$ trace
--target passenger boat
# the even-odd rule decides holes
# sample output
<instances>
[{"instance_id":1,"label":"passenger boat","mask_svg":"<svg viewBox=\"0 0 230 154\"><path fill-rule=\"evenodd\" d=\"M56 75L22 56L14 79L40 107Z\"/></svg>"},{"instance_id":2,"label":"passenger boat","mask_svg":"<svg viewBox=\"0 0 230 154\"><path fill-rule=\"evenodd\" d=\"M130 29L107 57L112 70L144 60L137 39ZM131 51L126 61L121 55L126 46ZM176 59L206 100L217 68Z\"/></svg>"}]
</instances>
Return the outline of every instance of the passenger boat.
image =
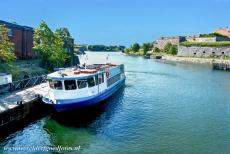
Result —
<instances>
[{"instance_id":1,"label":"passenger boat","mask_svg":"<svg viewBox=\"0 0 230 154\"><path fill-rule=\"evenodd\" d=\"M51 104L55 108L57 112L62 112L78 108L86 107L94 105L106 99L115 93L118 89L124 85L126 77L124 71L124 64L117 65L109 63L107 64L95 64L82 67L78 66L77 68L69 68L57 71L48 75L47 77L49 84L49 90L47 94L42 98L43 102L47 104Z\"/></svg>"}]
</instances>

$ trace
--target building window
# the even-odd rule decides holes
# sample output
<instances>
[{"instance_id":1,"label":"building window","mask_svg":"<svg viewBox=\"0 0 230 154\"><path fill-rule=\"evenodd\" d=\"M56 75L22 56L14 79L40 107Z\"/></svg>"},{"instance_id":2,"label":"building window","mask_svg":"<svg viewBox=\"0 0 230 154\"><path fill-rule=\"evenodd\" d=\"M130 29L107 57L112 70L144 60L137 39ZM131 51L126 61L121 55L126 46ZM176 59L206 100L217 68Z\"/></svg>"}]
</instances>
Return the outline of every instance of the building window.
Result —
<instances>
[{"instance_id":1,"label":"building window","mask_svg":"<svg viewBox=\"0 0 230 154\"><path fill-rule=\"evenodd\" d=\"M203 54L205 54L205 51L203 51Z\"/></svg>"},{"instance_id":2,"label":"building window","mask_svg":"<svg viewBox=\"0 0 230 154\"><path fill-rule=\"evenodd\" d=\"M87 79L88 87L92 87L95 86L94 78L92 77L88 78Z\"/></svg>"},{"instance_id":3,"label":"building window","mask_svg":"<svg viewBox=\"0 0 230 154\"><path fill-rule=\"evenodd\" d=\"M51 89L62 90L63 89L62 86L62 82L60 81L53 80L49 80L49 84Z\"/></svg>"},{"instance_id":4,"label":"building window","mask_svg":"<svg viewBox=\"0 0 230 154\"><path fill-rule=\"evenodd\" d=\"M78 88L81 89L87 87L87 80L83 79L79 79L81 80L77 80Z\"/></svg>"},{"instance_id":5,"label":"building window","mask_svg":"<svg viewBox=\"0 0 230 154\"><path fill-rule=\"evenodd\" d=\"M13 29L9 28L8 31L8 36L12 37L13 35Z\"/></svg>"},{"instance_id":6,"label":"building window","mask_svg":"<svg viewBox=\"0 0 230 154\"><path fill-rule=\"evenodd\" d=\"M76 81L74 80L66 80L64 81L65 89L66 90L73 90L77 89L76 85Z\"/></svg>"}]
</instances>

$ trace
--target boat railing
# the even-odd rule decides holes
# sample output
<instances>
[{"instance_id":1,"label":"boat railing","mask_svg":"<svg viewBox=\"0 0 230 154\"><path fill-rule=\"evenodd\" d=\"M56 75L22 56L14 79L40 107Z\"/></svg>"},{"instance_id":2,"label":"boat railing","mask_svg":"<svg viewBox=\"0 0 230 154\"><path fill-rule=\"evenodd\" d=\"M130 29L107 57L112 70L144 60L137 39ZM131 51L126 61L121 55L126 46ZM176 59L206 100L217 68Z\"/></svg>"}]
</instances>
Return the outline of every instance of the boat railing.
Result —
<instances>
[{"instance_id":1,"label":"boat railing","mask_svg":"<svg viewBox=\"0 0 230 154\"><path fill-rule=\"evenodd\" d=\"M31 77L20 80L14 81L10 84L10 90L11 92L17 90L22 90L27 88L32 87L39 84L46 82L47 76L46 74L44 75Z\"/></svg>"}]
</instances>

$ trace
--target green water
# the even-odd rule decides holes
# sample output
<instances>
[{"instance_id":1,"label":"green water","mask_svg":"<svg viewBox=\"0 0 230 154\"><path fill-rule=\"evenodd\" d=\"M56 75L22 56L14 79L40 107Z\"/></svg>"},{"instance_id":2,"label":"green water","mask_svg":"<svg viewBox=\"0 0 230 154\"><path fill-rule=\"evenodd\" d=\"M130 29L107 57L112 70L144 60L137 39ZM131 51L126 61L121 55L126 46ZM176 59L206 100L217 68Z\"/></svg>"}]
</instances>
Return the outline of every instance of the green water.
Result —
<instances>
[{"instance_id":1,"label":"green water","mask_svg":"<svg viewBox=\"0 0 230 154\"><path fill-rule=\"evenodd\" d=\"M0 147L21 146L80 146L81 150L77 153L107 154L132 153L140 153L189 154L193 153L198 154L225 154L230 152L230 73L222 71L213 71L210 66L159 61L137 57L130 57L124 56L119 53L110 53L110 61L115 62L124 63L125 65L127 79L125 87L121 89L112 97L107 100L106 104L92 114L92 111L87 111L82 115L73 115L68 119L59 119L54 116L44 118L9 136L0 143ZM93 61L105 61L107 53L89 53ZM9 151L4 151L4 153L14 153Z\"/></svg>"}]
</instances>

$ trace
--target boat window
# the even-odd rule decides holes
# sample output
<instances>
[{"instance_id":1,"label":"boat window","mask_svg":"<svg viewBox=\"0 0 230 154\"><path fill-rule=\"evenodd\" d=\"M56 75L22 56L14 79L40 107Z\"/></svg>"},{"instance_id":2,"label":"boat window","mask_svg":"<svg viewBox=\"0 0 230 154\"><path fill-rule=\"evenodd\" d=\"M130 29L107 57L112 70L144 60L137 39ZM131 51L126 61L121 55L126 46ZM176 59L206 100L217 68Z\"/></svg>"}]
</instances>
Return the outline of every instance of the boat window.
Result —
<instances>
[{"instance_id":1,"label":"boat window","mask_svg":"<svg viewBox=\"0 0 230 154\"><path fill-rule=\"evenodd\" d=\"M79 79L78 81L77 79L78 88L81 89L87 87L87 81L84 79Z\"/></svg>"},{"instance_id":2,"label":"boat window","mask_svg":"<svg viewBox=\"0 0 230 154\"><path fill-rule=\"evenodd\" d=\"M98 75L98 80L99 84L103 83L104 81L104 79L103 74L99 74L101 75Z\"/></svg>"},{"instance_id":3,"label":"boat window","mask_svg":"<svg viewBox=\"0 0 230 154\"><path fill-rule=\"evenodd\" d=\"M64 81L65 89L66 90L73 90L77 89L76 85L76 81L74 80L66 80Z\"/></svg>"},{"instance_id":4,"label":"boat window","mask_svg":"<svg viewBox=\"0 0 230 154\"><path fill-rule=\"evenodd\" d=\"M89 78L87 78L88 86L88 87L92 87L95 86L94 78L92 77Z\"/></svg>"},{"instance_id":5,"label":"boat window","mask_svg":"<svg viewBox=\"0 0 230 154\"><path fill-rule=\"evenodd\" d=\"M63 89L62 86L62 82L61 81L53 80L49 80L49 84L51 89L62 90Z\"/></svg>"},{"instance_id":6,"label":"boat window","mask_svg":"<svg viewBox=\"0 0 230 154\"><path fill-rule=\"evenodd\" d=\"M116 82L120 80L120 74L118 74L112 77L107 80L107 85L110 86Z\"/></svg>"},{"instance_id":7,"label":"boat window","mask_svg":"<svg viewBox=\"0 0 230 154\"><path fill-rule=\"evenodd\" d=\"M95 84L97 85L101 83L98 83L98 75L96 75L95 78Z\"/></svg>"}]
</instances>

